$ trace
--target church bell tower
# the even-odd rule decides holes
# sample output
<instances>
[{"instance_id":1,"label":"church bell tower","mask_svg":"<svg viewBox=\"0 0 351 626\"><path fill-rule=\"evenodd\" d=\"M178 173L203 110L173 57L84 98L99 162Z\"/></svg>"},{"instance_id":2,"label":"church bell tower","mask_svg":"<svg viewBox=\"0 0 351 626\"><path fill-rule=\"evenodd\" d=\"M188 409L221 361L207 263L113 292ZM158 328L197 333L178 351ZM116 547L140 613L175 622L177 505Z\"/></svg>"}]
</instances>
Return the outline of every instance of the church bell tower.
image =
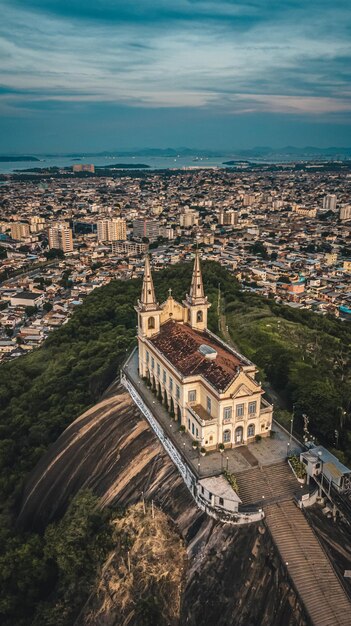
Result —
<instances>
[{"instance_id":1,"label":"church bell tower","mask_svg":"<svg viewBox=\"0 0 351 626\"><path fill-rule=\"evenodd\" d=\"M145 256L145 265L141 297L135 309L138 315L138 337L150 337L159 332L160 326L161 309L158 302L156 302L155 292L153 282L151 270L149 254Z\"/></svg>"},{"instance_id":2,"label":"church bell tower","mask_svg":"<svg viewBox=\"0 0 351 626\"><path fill-rule=\"evenodd\" d=\"M207 313L208 309L211 305L208 301L204 293L203 280L201 270L199 253L196 252L192 278L190 290L190 293L186 295L186 299L182 302L187 311L187 318L185 321L193 328L197 330L205 330L207 327Z\"/></svg>"}]
</instances>

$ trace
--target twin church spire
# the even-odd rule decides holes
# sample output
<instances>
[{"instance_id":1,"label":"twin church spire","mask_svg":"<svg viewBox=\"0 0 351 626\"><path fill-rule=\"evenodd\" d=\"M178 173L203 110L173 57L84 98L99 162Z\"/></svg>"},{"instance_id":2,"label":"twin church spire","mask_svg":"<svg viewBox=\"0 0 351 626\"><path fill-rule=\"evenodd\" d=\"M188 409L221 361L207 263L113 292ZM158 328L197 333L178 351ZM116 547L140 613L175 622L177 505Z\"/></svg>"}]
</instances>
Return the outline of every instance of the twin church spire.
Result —
<instances>
[{"instance_id":1,"label":"twin church spire","mask_svg":"<svg viewBox=\"0 0 351 626\"><path fill-rule=\"evenodd\" d=\"M196 251L190 291L182 305L178 304L179 310L177 316L178 317L181 309L181 319L175 320L190 324L194 328L198 330L205 330L207 326L207 310L210 306L205 295L201 270L199 253ZM139 314L139 329L141 320L140 314L143 317L148 313L155 315L155 326L149 329L154 332L158 332L160 324L167 320L166 303L160 307L156 299L151 270L149 254L145 256L145 266L141 297L136 308ZM174 317L173 308L168 317ZM169 300L175 301L170 296Z\"/></svg>"}]
</instances>

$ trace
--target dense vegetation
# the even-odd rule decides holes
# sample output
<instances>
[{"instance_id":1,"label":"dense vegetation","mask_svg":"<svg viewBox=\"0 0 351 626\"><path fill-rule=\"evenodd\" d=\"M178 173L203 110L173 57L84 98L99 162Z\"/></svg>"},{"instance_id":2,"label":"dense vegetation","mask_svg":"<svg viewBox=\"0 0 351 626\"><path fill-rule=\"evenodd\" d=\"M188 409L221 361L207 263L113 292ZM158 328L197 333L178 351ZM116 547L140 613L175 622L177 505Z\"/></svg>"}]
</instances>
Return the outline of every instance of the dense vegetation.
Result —
<instances>
[{"instance_id":1,"label":"dense vegetation","mask_svg":"<svg viewBox=\"0 0 351 626\"><path fill-rule=\"evenodd\" d=\"M331 317L322 317L312 312L296 310L286 306L277 305L272 299L265 300L247 293L239 293L230 294L226 291L226 314L231 336L240 349L260 367L262 381L268 381L273 389L279 394L278 399L283 406L291 411L295 405L295 417L294 428L298 434L303 435L304 420L301 415L306 414L308 418L308 429L310 434L329 447L345 462L351 464L351 432L350 428L351 394L350 359L351 333L351 325ZM285 411L277 410L276 418L286 418L286 425L290 425L290 415Z\"/></svg>"},{"instance_id":2,"label":"dense vegetation","mask_svg":"<svg viewBox=\"0 0 351 626\"><path fill-rule=\"evenodd\" d=\"M101 511L98 507L98 499L88 491L82 491L73 500L62 519L55 524L50 524L43 535L28 533L21 535L8 532L6 538L2 530L2 546L7 549L0 556L0 573L1 589L0 614L2 626L23 626L29 624L36 626L71 626L90 592L100 566L113 546L112 541L113 528L110 523L111 513L108 509Z\"/></svg>"},{"instance_id":3,"label":"dense vegetation","mask_svg":"<svg viewBox=\"0 0 351 626\"><path fill-rule=\"evenodd\" d=\"M16 513L25 477L46 449L77 416L95 402L115 377L122 362L135 340L136 315L133 307L140 293L141 280L126 282L118 281L93 292L65 326L51 334L41 348L15 361L1 366L0 391L0 500L1 504L0 535L0 621L6 626L26 626L30 624L70 624L72 616L81 604L108 543L104 528L104 518L97 513L89 496L85 494L67 512L64 518L42 533L14 531ZM236 345L259 366L262 381L268 381L279 394L285 409L290 410L295 402L296 428L302 433L302 412L309 416L309 431L331 446L335 445L335 430L338 431L338 451L347 462L351 462L351 432L349 423L351 392L349 364L350 352L351 326L332 318L321 317L313 313L293 310L249 293L241 292L237 283L224 269L213 263L205 263L204 270L206 291L212 304L209 314L209 327L218 333L217 302L219 281L223 295L222 307L231 336ZM192 265L170 267L154 276L158 300L164 301L171 286L175 299L182 299L190 284ZM78 548L73 538L75 525L87 533L93 533L99 544L90 552L91 541L84 538ZM69 595L81 575L81 593L75 593L77 603ZM46 619L40 622L36 612L39 604ZM82 560L75 565L75 558Z\"/></svg>"}]
</instances>

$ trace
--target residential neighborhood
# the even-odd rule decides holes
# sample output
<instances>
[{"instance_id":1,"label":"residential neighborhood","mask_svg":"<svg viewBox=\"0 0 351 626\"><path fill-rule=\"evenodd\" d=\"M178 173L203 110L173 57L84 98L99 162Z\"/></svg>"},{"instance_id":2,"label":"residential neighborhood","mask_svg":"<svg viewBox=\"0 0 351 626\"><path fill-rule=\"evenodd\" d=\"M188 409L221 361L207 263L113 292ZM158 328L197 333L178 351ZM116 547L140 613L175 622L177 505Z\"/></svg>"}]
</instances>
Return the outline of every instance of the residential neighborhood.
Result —
<instances>
[{"instance_id":1,"label":"residential neighborhood","mask_svg":"<svg viewBox=\"0 0 351 626\"><path fill-rule=\"evenodd\" d=\"M58 176L4 176L0 188L0 362L13 359L38 346L52 330L66 323L74 310L92 290L116 279L136 278L142 275L145 253L149 251L154 272L178 261L191 261L197 248L203 260L214 260L225 266L240 283L243 289L272 298L293 308L310 309L321 315L333 315L347 321L351 319L351 174L348 169L335 171L311 166L302 169L290 164L276 171L266 167L253 167L243 163L233 169L205 169L196 167L180 170L120 171L117 176L98 177L91 171L78 176L75 172L61 171Z\"/></svg>"}]
</instances>

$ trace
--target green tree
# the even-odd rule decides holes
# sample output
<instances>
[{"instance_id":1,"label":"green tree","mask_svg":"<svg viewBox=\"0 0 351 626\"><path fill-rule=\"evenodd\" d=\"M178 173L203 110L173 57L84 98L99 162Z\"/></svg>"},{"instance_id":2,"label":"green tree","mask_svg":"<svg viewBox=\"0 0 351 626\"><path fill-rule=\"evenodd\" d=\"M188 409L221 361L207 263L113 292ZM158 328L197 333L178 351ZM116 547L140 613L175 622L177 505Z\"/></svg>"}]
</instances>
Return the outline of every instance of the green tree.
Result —
<instances>
[{"instance_id":1,"label":"green tree","mask_svg":"<svg viewBox=\"0 0 351 626\"><path fill-rule=\"evenodd\" d=\"M48 260L59 259L63 259L64 257L64 253L61 249L57 249L53 248L44 253L47 259Z\"/></svg>"},{"instance_id":2,"label":"green tree","mask_svg":"<svg viewBox=\"0 0 351 626\"><path fill-rule=\"evenodd\" d=\"M249 250L252 254L260 256L264 259L268 259L269 257L266 246L260 241L256 241L252 246L250 246Z\"/></svg>"},{"instance_id":3,"label":"green tree","mask_svg":"<svg viewBox=\"0 0 351 626\"><path fill-rule=\"evenodd\" d=\"M25 314L29 317L33 316L37 311L37 307L35 306L26 306L25 309Z\"/></svg>"}]
</instances>

